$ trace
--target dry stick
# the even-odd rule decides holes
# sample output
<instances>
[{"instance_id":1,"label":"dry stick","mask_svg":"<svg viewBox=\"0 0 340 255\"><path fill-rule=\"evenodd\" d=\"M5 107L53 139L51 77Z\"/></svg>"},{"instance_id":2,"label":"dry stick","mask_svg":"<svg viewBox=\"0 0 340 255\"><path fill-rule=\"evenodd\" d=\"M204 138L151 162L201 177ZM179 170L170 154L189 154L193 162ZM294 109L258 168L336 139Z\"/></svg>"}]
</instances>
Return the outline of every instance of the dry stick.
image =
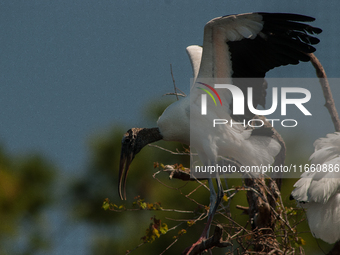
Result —
<instances>
[{"instance_id":1,"label":"dry stick","mask_svg":"<svg viewBox=\"0 0 340 255\"><path fill-rule=\"evenodd\" d=\"M165 151L170 153L174 155L182 155L186 156L187 155L192 155L189 153L185 152L181 153L183 152L174 152L170 150L164 148L160 146L152 144L148 144L148 146L157 148ZM193 155L197 155L196 153Z\"/></svg>"},{"instance_id":2,"label":"dry stick","mask_svg":"<svg viewBox=\"0 0 340 255\"><path fill-rule=\"evenodd\" d=\"M178 97L178 95L185 97L186 97L186 94L180 89L176 87L176 85L172 69L172 64L170 64L170 70L171 74L174 87L174 91L176 92L172 93L168 93L165 95L176 95L177 100L179 100ZM178 93L177 90L181 92L182 93Z\"/></svg>"},{"instance_id":3,"label":"dry stick","mask_svg":"<svg viewBox=\"0 0 340 255\"><path fill-rule=\"evenodd\" d=\"M174 87L174 89L176 96L178 102L179 99L177 94L177 90L174 77L172 69L172 64L170 64L170 69L173 83Z\"/></svg>"},{"instance_id":4,"label":"dry stick","mask_svg":"<svg viewBox=\"0 0 340 255\"><path fill-rule=\"evenodd\" d=\"M203 251L208 250L214 247L225 247L232 246L232 242L224 241L222 238L223 229L221 225L217 225L215 228L213 236L205 240L202 240L199 244L195 246L191 249L189 249L193 247L189 247L181 254L184 255L192 255L201 254Z\"/></svg>"},{"instance_id":5,"label":"dry stick","mask_svg":"<svg viewBox=\"0 0 340 255\"><path fill-rule=\"evenodd\" d=\"M329 84L325 71L323 67L319 61L313 53L310 53L309 56L310 56L310 60L316 70L317 77L318 77L322 88L323 94L325 98L326 101L325 106L329 112L336 131L340 131L340 122L337 110L336 109L333 98L330 88Z\"/></svg>"}]
</instances>

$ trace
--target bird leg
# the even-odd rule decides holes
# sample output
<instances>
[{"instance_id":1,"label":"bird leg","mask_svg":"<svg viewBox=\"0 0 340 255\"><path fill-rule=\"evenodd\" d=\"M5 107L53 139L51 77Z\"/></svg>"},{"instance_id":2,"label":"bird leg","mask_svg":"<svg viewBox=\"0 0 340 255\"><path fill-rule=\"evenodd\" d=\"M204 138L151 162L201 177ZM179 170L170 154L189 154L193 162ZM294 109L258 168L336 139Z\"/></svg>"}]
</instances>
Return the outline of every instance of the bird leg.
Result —
<instances>
[{"instance_id":1,"label":"bird leg","mask_svg":"<svg viewBox=\"0 0 340 255\"><path fill-rule=\"evenodd\" d=\"M219 177L216 178L217 188L217 195L214 188L213 182L211 178L208 179L208 181L210 192L210 206L208 216L208 220L206 226L203 231L201 235L201 238L208 238L212 220L223 197L224 196L223 187L222 185Z\"/></svg>"},{"instance_id":2,"label":"bird leg","mask_svg":"<svg viewBox=\"0 0 340 255\"><path fill-rule=\"evenodd\" d=\"M216 179L217 187L217 196L216 207L215 211L216 211L218 207L221 202L223 197L224 197L224 193L223 186L222 184L219 176L218 175Z\"/></svg>"},{"instance_id":3,"label":"bird leg","mask_svg":"<svg viewBox=\"0 0 340 255\"><path fill-rule=\"evenodd\" d=\"M207 223L200 237L196 243L195 243L190 247L185 250L182 254L190 254L193 249L204 241L209 238L209 233L213 217L216 212L219 205L224 195L223 187L219 177L218 175L216 179L217 187L217 194L216 194L213 183L212 179L210 178L209 177L208 181L210 192L210 206L209 210Z\"/></svg>"},{"instance_id":4,"label":"bird leg","mask_svg":"<svg viewBox=\"0 0 340 255\"><path fill-rule=\"evenodd\" d=\"M205 228L202 233L201 237L207 238L209 237L209 233L211 224L212 218L216 210L215 209L214 211L217 200L217 197L211 177L210 179L209 177L208 181L210 192L210 206L208 216L208 220Z\"/></svg>"}]
</instances>

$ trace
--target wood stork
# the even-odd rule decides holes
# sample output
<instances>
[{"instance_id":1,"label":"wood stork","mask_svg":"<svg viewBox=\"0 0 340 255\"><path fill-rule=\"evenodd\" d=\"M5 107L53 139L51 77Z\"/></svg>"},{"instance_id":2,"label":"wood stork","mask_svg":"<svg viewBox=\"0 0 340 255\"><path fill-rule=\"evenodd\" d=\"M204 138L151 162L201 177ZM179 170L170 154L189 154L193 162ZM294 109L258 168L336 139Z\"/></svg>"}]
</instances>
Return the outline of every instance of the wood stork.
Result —
<instances>
[{"instance_id":1,"label":"wood stork","mask_svg":"<svg viewBox=\"0 0 340 255\"><path fill-rule=\"evenodd\" d=\"M322 30L300 22L312 22L314 18L296 14L274 13L249 13L219 17L208 22L204 28L203 46L189 46L187 50L192 66L195 79L208 78L240 78L249 77L264 78L266 71L282 65L297 64L301 61L310 61L309 56L305 54L315 52L313 45L320 41L310 34L319 34ZM233 128L227 125L219 129L218 136L202 138L204 133L208 128L208 122L194 129L196 139L191 141L204 164L214 163L218 155L234 158L243 165L249 165L272 164L281 146L271 137L259 136L244 128ZM162 139L168 141L176 141L190 145L190 102L190 96L199 108L199 94L193 99L191 90L191 95L170 105L159 118L157 123L158 127L152 128L133 128L127 131L122 140L122 146L119 170L119 194L122 199L126 199L125 187L127 174L131 163L135 156L145 145ZM223 196L223 189L219 178L217 178L218 194L216 195L211 178L209 181L211 205L207 227ZM254 107L265 104L266 85L262 82L254 84ZM228 102L223 109L223 113L228 112L231 101L230 96L227 92L222 98ZM240 84L241 89L246 93L246 88ZM220 109L213 113L218 117ZM209 226L203 233L209 232ZM213 119L212 113L208 118Z\"/></svg>"},{"instance_id":2,"label":"wood stork","mask_svg":"<svg viewBox=\"0 0 340 255\"><path fill-rule=\"evenodd\" d=\"M297 181L294 186L295 188L291 194L291 198L294 198L302 207L306 209L308 222L311 231L317 239L319 238L329 243L334 243L340 239L340 132L336 132L327 135L325 138L320 138L314 142L315 151L310 158L311 164L317 167L318 171L310 172L306 172L302 174L302 178Z\"/></svg>"}]
</instances>

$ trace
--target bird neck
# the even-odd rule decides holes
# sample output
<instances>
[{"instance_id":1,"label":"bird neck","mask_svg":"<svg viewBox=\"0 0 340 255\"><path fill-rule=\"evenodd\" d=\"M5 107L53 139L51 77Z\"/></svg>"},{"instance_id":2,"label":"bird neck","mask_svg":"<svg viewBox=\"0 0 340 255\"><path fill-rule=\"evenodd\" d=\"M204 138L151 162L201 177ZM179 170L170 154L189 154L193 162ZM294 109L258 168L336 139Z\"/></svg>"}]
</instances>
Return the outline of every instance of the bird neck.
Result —
<instances>
[{"instance_id":1,"label":"bird neck","mask_svg":"<svg viewBox=\"0 0 340 255\"><path fill-rule=\"evenodd\" d=\"M139 133L144 141L145 143L145 145L151 143L158 141L164 138L162 136L158 127L154 127L156 128L145 128L141 129Z\"/></svg>"}]
</instances>

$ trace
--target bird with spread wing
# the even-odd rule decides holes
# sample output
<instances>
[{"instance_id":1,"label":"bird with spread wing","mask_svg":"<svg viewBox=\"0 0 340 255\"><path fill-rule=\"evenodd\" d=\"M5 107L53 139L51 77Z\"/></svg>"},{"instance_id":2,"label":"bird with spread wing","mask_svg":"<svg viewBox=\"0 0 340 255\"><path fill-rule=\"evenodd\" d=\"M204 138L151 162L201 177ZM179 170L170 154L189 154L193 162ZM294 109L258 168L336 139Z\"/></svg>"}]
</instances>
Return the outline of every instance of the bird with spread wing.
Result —
<instances>
[{"instance_id":1,"label":"bird with spread wing","mask_svg":"<svg viewBox=\"0 0 340 255\"><path fill-rule=\"evenodd\" d=\"M291 64L295 65L302 61L310 61L308 54L315 51L314 45L320 41L313 34L319 34L322 30L304 23L314 21L314 18L302 15L282 13L248 13L246 14L232 15L215 18L207 23L204 28L203 46L188 46L187 51L192 65L194 76L194 84L202 79L227 79L238 87L246 94L249 86L253 87L253 103L255 108L259 105L265 106L266 86L264 79L266 72L276 67ZM209 108L205 121L196 126L191 125L190 116L192 112L200 112L200 96L192 85L190 96L184 98L171 104L160 117L155 128L132 128L123 136L119 172L119 194L122 199L126 199L125 186L129 167L136 154L146 145L161 140L176 141L192 146L196 150L201 161L206 165L216 163L219 156L234 159L242 165L249 165L272 164L280 149L279 143L271 137L271 133L258 135L258 133L241 126L233 127L226 125L220 125L212 135L206 135L206 130L211 128L213 118L237 118L230 113L232 101L228 91L221 95L223 102L223 107ZM217 186L217 195L212 180L208 178L210 191L210 206L208 222L197 244L207 237L212 219L224 194L220 178L216 178ZM238 78L257 78L257 82L250 83ZM250 111L246 111L244 117L250 120L253 116ZM194 245L186 251L188 252L193 249Z\"/></svg>"}]
</instances>

